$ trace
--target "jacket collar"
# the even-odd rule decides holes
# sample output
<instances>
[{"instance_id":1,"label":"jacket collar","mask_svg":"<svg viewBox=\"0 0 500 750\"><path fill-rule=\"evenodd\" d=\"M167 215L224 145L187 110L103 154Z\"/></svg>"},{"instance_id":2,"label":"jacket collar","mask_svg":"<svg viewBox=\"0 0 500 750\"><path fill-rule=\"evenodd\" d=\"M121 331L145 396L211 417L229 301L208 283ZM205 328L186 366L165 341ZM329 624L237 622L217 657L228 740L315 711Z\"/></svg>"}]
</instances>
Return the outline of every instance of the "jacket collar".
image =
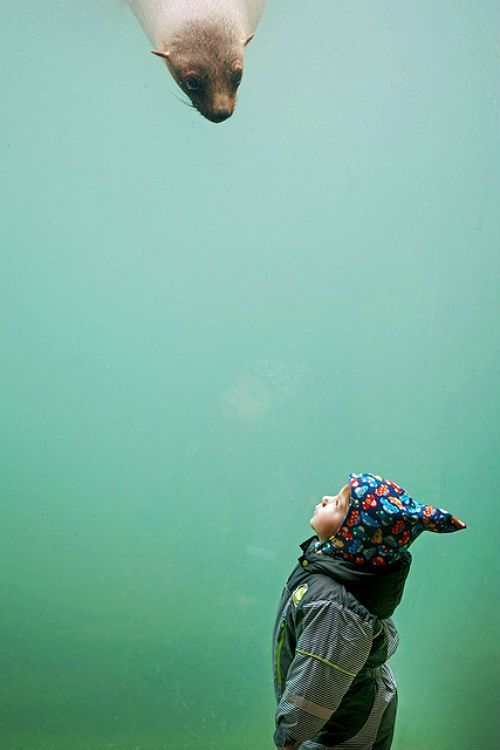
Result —
<instances>
[{"instance_id":1,"label":"jacket collar","mask_svg":"<svg viewBox=\"0 0 500 750\"><path fill-rule=\"evenodd\" d=\"M383 569L375 569L367 567L361 568L346 560L332 556L319 554L314 550L314 543L318 541L318 536L312 536L300 545L303 553L298 559L300 565L311 573L317 572L331 577L341 584L367 609L373 614L382 618L390 617L402 599L405 582L411 565L411 557L410 552L396 564Z\"/></svg>"}]
</instances>

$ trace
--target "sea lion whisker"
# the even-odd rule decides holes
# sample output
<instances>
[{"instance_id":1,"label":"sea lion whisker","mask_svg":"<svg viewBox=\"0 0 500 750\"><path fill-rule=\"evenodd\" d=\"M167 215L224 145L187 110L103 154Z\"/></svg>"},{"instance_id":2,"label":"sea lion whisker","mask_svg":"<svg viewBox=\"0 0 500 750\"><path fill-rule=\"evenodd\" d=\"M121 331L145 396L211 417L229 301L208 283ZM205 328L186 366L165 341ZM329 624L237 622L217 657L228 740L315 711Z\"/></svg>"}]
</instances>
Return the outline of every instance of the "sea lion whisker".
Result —
<instances>
[{"instance_id":1,"label":"sea lion whisker","mask_svg":"<svg viewBox=\"0 0 500 750\"><path fill-rule=\"evenodd\" d=\"M194 106L190 100L186 97L186 99L179 95L175 92L171 90L168 92L182 104L191 108L194 108Z\"/></svg>"}]
</instances>

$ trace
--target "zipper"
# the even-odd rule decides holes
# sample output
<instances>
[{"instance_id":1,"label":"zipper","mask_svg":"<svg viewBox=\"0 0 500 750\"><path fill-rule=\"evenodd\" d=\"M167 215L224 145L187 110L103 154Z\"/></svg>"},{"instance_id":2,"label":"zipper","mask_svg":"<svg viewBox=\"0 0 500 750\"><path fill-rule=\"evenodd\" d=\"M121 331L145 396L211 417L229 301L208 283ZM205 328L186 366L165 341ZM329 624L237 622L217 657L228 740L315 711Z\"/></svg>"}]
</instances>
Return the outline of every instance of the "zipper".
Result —
<instances>
[{"instance_id":1,"label":"zipper","mask_svg":"<svg viewBox=\"0 0 500 750\"><path fill-rule=\"evenodd\" d=\"M277 683L280 687L282 682L281 669L281 654L285 639L286 635L286 623L285 619L282 619L280 625L276 655L276 675Z\"/></svg>"}]
</instances>

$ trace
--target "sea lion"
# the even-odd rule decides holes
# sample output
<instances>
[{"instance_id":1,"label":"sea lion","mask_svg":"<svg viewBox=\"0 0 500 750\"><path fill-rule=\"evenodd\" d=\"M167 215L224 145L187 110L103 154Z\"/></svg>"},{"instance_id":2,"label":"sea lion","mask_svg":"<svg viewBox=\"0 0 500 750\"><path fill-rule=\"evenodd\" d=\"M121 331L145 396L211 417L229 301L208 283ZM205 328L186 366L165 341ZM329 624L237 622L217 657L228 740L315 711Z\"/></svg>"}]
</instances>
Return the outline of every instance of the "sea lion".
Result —
<instances>
[{"instance_id":1,"label":"sea lion","mask_svg":"<svg viewBox=\"0 0 500 750\"><path fill-rule=\"evenodd\" d=\"M267 0L126 0L134 12L154 47L152 52L163 59L174 79L198 111L211 122L219 123L231 116L235 107L237 90L242 78L244 49L254 34Z\"/></svg>"}]
</instances>

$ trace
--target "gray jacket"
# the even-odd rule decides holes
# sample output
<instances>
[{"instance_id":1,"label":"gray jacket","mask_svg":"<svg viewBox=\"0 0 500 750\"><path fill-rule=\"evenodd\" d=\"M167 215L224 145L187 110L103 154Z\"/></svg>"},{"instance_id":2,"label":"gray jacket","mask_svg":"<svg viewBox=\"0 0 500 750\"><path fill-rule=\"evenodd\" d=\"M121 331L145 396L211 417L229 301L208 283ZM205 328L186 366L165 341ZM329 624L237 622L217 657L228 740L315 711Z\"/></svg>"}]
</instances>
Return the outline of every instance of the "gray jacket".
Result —
<instances>
[{"instance_id":1,"label":"gray jacket","mask_svg":"<svg viewBox=\"0 0 500 750\"><path fill-rule=\"evenodd\" d=\"M342 560L317 554L314 549L315 536L301 544L303 552L282 593L273 633L273 667L275 691L277 701L275 743L279 749L286 745L293 748L359 750L388 750L391 744L396 712L396 682L387 661L397 648L398 635L390 616L400 600L411 559L409 555L397 568L383 573L360 570Z\"/></svg>"}]
</instances>

